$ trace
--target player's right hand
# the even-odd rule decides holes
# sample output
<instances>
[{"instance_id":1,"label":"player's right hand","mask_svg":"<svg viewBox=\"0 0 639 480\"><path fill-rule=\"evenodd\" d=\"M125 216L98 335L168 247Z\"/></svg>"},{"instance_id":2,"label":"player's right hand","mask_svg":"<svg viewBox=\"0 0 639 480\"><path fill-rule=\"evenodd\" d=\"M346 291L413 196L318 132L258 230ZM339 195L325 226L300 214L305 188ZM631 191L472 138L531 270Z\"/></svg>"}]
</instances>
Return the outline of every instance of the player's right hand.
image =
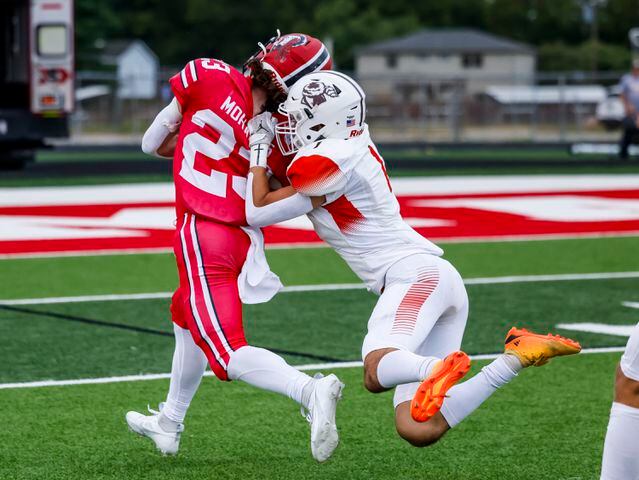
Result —
<instances>
[{"instance_id":1,"label":"player's right hand","mask_svg":"<svg viewBox=\"0 0 639 480\"><path fill-rule=\"evenodd\" d=\"M276 120L270 112L264 112L250 119L248 123L249 135L249 146L252 147L256 145L270 145L274 138L275 134L275 128Z\"/></svg>"}]
</instances>

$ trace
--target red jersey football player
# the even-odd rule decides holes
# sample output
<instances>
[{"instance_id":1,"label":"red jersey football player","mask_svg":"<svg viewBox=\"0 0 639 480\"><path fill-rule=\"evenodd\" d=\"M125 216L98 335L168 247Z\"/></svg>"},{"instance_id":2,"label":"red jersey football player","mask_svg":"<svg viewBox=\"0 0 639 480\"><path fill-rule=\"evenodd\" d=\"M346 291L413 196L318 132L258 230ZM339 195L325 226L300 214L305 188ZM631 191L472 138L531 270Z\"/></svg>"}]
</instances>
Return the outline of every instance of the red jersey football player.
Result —
<instances>
[{"instance_id":1,"label":"red jersey football player","mask_svg":"<svg viewBox=\"0 0 639 480\"><path fill-rule=\"evenodd\" d=\"M330 457L338 442L334 411L343 386L334 374L316 380L291 366L272 351L247 345L242 320L242 303L257 303L269 301L281 287L278 277L271 272L265 260L261 230L247 226L245 215L245 190L250 158L247 123L253 116L266 110L275 111L290 86L307 73L331 67L331 59L326 47L318 40L303 34L288 34L274 38L246 63L244 74L221 60L204 58L191 61L169 81L175 98L157 117L144 135L142 147L146 153L173 157L173 172L176 194L176 228L174 248L179 274L179 286L173 296L171 307L176 343L168 395L158 412L150 410L151 416L129 411L125 419L132 430L151 439L163 454L177 454L185 415L208 363L220 380L241 380L260 388L286 395L308 410L307 418L311 424L311 450L315 459L323 461Z\"/></svg>"}]
</instances>

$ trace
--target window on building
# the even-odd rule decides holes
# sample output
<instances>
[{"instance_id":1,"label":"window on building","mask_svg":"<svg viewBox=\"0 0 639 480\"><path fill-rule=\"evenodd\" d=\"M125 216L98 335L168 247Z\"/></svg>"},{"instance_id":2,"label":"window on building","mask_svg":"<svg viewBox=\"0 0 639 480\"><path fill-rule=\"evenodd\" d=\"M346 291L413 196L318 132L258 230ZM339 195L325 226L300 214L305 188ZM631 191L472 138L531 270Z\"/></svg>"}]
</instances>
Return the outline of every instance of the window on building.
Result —
<instances>
[{"instance_id":1,"label":"window on building","mask_svg":"<svg viewBox=\"0 0 639 480\"><path fill-rule=\"evenodd\" d=\"M475 68L481 68L483 64L483 55L476 53L467 53L462 55L462 63L463 67L468 69Z\"/></svg>"},{"instance_id":2,"label":"window on building","mask_svg":"<svg viewBox=\"0 0 639 480\"><path fill-rule=\"evenodd\" d=\"M387 55L386 60L386 64L388 68L396 68L397 64L397 55L391 54L392 55Z\"/></svg>"}]
</instances>

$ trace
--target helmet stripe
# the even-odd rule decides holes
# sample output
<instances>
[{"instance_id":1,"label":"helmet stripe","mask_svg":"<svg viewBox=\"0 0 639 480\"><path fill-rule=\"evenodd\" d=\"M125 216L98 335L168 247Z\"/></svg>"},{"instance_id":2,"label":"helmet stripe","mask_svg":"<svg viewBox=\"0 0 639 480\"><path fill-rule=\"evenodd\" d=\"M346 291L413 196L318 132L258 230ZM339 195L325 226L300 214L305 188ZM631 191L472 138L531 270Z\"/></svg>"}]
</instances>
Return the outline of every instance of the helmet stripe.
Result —
<instances>
[{"instance_id":1,"label":"helmet stripe","mask_svg":"<svg viewBox=\"0 0 639 480\"><path fill-rule=\"evenodd\" d=\"M326 64L330 56L328 51L322 44L322 47L318 53L313 58L293 72L283 78L285 83L288 88L292 87L299 79L308 74L316 71L320 67Z\"/></svg>"}]
</instances>

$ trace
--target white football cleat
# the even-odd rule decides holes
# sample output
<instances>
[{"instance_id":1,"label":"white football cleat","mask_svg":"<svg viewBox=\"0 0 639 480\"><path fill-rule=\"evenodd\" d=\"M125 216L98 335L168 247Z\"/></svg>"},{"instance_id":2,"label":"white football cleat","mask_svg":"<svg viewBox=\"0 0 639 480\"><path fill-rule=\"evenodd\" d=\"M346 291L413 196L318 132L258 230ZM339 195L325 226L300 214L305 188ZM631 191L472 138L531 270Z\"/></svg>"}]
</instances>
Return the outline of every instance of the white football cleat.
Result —
<instances>
[{"instance_id":1,"label":"white football cleat","mask_svg":"<svg viewBox=\"0 0 639 480\"><path fill-rule=\"evenodd\" d=\"M313 393L310 400L309 410L305 417L311 425L311 450L313 457L319 462L324 462L332 455L339 443L339 439L335 417L337 403L341 398L341 393L344 385L333 373L327 376L317 379L315 385Z\"/></svg>"},{"instance_id":2,"label":"white football cleat","mask_svg":"<svg viewBox=\"0 0 639 480\"><path fill-rule=\"evenodd\" d=\"M147 437L153 441L160 452L165 455L173 455L177 454L179 448L180 436L184 429L183 424L178 424L177 431L173 432L164 430L158 421L160 412L154 410L148 407L149 412L153 415L144 415L134 411L127 412L126 416L126 420L130 430L142 436ZM160 410L162 409L163 403L160 403Z\"/></svg>"}]
</instances>

